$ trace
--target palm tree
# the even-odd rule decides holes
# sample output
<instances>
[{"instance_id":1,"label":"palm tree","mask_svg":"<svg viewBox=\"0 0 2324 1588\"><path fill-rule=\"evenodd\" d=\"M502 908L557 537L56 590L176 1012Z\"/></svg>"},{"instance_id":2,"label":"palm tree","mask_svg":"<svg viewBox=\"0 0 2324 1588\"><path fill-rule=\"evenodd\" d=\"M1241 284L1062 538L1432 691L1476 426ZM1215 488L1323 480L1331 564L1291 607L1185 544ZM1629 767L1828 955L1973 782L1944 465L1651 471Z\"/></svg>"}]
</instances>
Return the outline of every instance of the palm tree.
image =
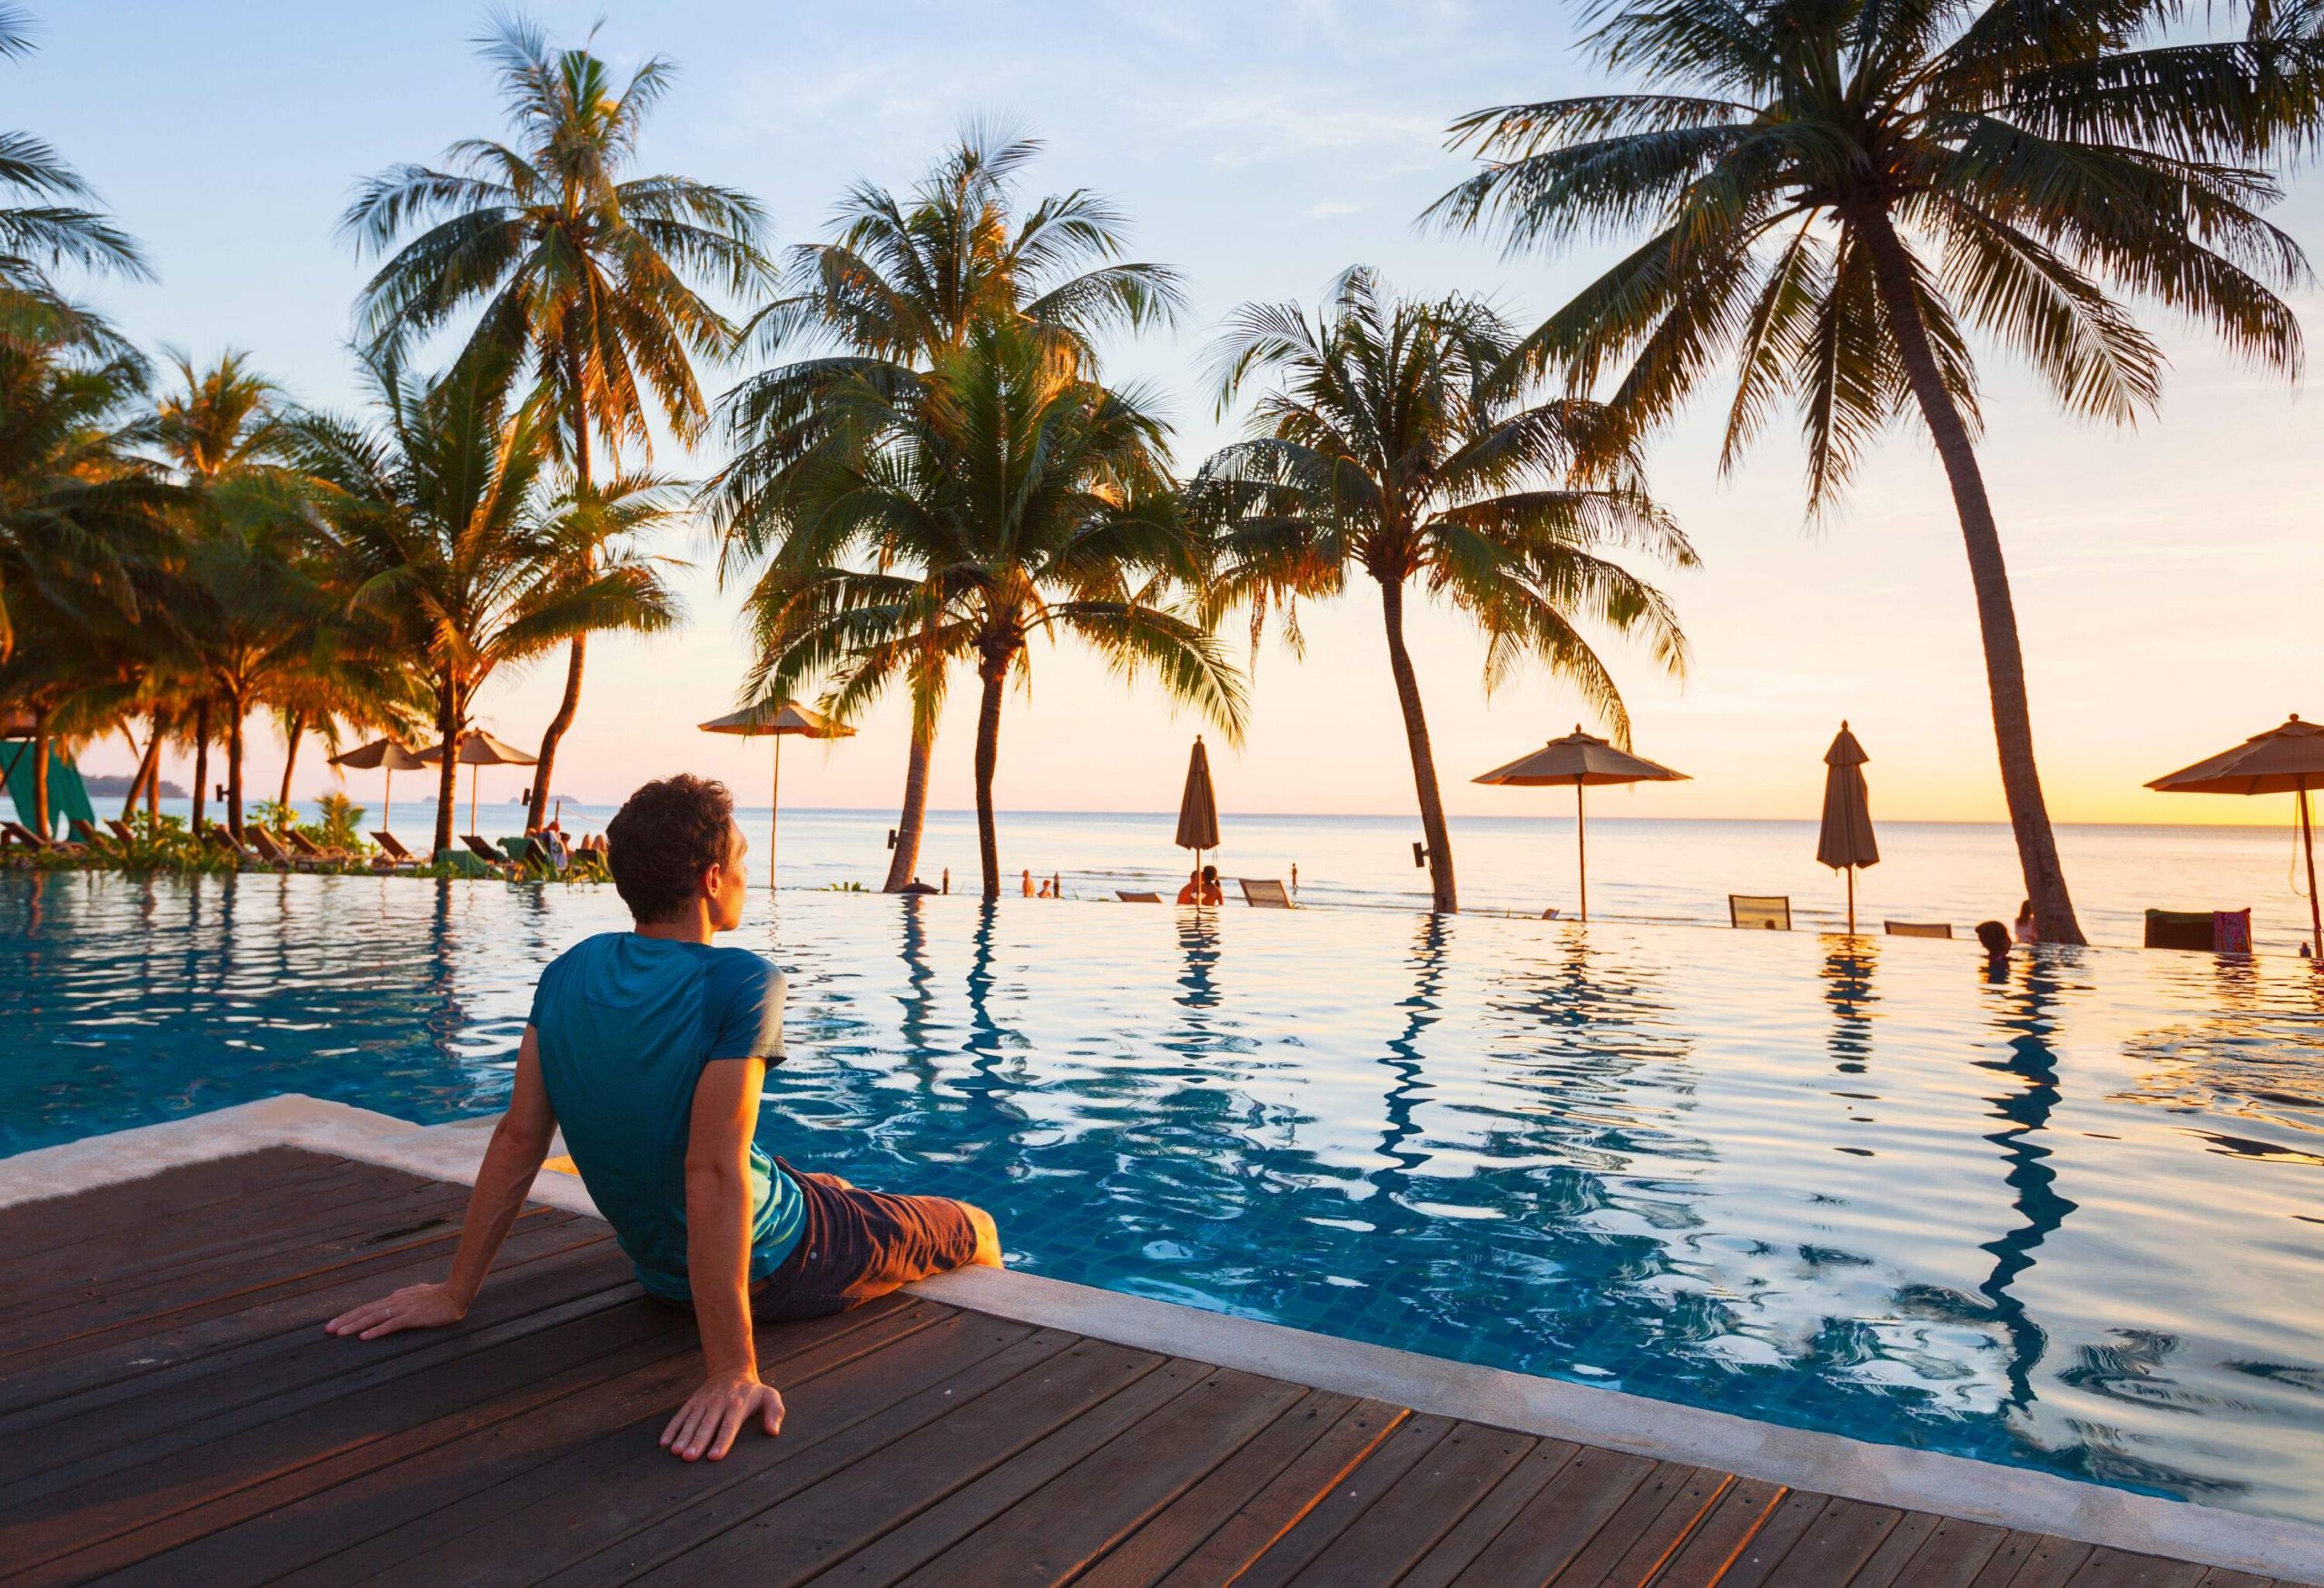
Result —
<instances>
[{"instance_id":1,"label":"palm tree","mask_svg":"<svg viewBox=\"0 0 2324 1588\"><path fill-rule=\"evenodd\" d=\"M22 131L0 131L0 336L14 335L26 317L36 324L102 331L102 325L56 292L50 272L67 266L133 279L152 279L140 246L103 213L85 206L94 197L86 183L47 143ZM23 57L34 49L29 15L20 7L0 0L0 58Z\"/></svg>"},{"instance_id":2,"label":"palm tree","mask_svg":"<svg viewBox=\"0 0 2324 1588\"><path fill-rule=\"evenodd\" d=\"M1452 137L1490 163L1433 209L1451 227L1496 229L1513 251L1642 230L1650 235L1531 335L1526 356L1589 389L1619 367L1613 404L1641 425L1666 419L1729 354L1737 368L1722 461L1730 468L1787 389L1799 405L1807 446L1810 510L1828 509L1875 436L1910 409L1935 442L1965 537L1982 632L2004 790L2042 937L2081 943L2038 775L2016 619L1994 514L1976 459L1980 385L1971 326L2024 360L2068 411L2127 423L2156 405L2162 358L2114 293L2149 294L2215 332L2237 353L2289 374L2300 360L2299 324L2266 283L2305 279L2299 248L2256 212L2278 188L2251 161L2298 119L2260 55L2245 44L2134 45L2170 15L2162 5L1958 5L1658 0L1607 6L1589 44L1610 67L1635 70L1643 90L1483 109L1453 123Z\"/></svg>"},{"instance_id":3,"label":"palm tree","mask_svg":"<svg viewBox=\"0 0 2324 1588\"><path fill-rule=\"evenodd\" d=\"M1183 307L1176 273L1163 265L1121 261L1127 222L1107 201L1084 190L1047 197L1019 213L1016 179L1042 145L989 126L971 126L904 200L874 185L858 184L839 205L831 242L802 244L788 253L781 293L748 327L770 355L807 342L833 350L766 370L740 385L723 403L738 454L704 494L724 537L721 575L764 558L786 519L784 495L798 480L791 468L819 434L830 390L868 380L897 384L959 350L981 321L1018 321L1038 330L1064 358L1091 359L1093 338L1107 330L1174 322ZM923 646L907 676L914 710L904 792L886 889L900 890L916 875L932 745L950 673L940 647Z\"/></svg>"},{"instance_id":4,"label":"palm tree","mask_svg":"<svg viewBox=\"0 0 2324 1588\"><path fill-rule=\"evenodd\" d=\"M675 625L680 611L654 562L627 552L625 539L657 526L673 512L669 485L653 477L621 475L587 486L554 481L556 420L546 393L521 400L511 395L512 355L485 343L432 384L408 378L389 357L366 360L377 415L370 423L311 415L298 421L300 464L325 492L319 508L353 566L351 607L391 622L410 656L424 657L440 742L452 747L469 726L477 693L501 667L521 666L590 631L659 632ZM440 769L434 850L451 846L458 758L447 753Z\"/></svg>"},{"instance_id":5,"label":"palm tree","mask_svg":"<svg viewBox=\"0 0 2324 1588\"><path fill-rule=\"evenodd\" d=\"M809 676L833 675L832 708L842 716L891 683L960 658L972 660L982 688L975 756L983 897L998 899L1000 881L993 794L1004 694L1010 678L1029 678L1029 641L1041 634L1078 637L1125 677L1150 676L1238 739L1246 713L1242 682L1208 633L1166 606L1167 592L1199 574L1198 549L1178 518L1166 454L1167 430L1139 393L1105 389L1075 362L1059 360L1040 328L1013 320L983 320L923 377L891 370L835 382L820 397L832 436L786 492L780 543L745 604L762 649L749 686L762 698L779 697Z\"/></svg>"},{"instance_id":6,"label":"palm tree","mask_svg":"<svg viewBox=\"0 0 2324 1588\"><path fill-rule=\"evenodd\" d=\"M1682 674L1687 644L1664 595L1599 552L1610 546L1632 547L1684 568L1696 561L1686 538L1646 494L1628 439L1602 407L1579 399L1538 400L1511 366L1518 339L1499 316L1476 299L1412 300L1391 297L1373 271L1358 266L1333 283L1325 308L1312 317L1295 304L1243 306L1214 350L1222 413L1255 377L1275 379L1250 419L1251 437L1211 457L1192 486L1193 511L1218 530L1210 609L1249 604L1256 637L1270 607L1281 602L1295 645L1296 599L1340 594L1353 567L1379 586L1391 666L1413 765L1436 912L1458 910L1454 864L1417 676L1405 638L1406 594L1413 583L1449 601L1487 636L1487 691L1531 658L1575 686L1625 745L1630 721L1615 680L1578 625L1585 621L1644 642L1660 666Z\"/></svg>"},{"instance_id":7,"label":"palm tree","mask_svg":"<svg viewBox=\"0 0 2324 1588\"><path fill-rule=\"evenodd\" d=\"M650 459L649 419L658 416L682 442L697 438L708 416L691 360L729 352L734 329L698 291L706 283L742 296L767 281L762 208L743 193L675 175L626 176L646 114L669 89L675 67L655 56L619 84L605 62L586 48L555 50L537 25L515 16L499 19L480 45L499 73L516 140L463 140L447 151L447 170L399 165L367 182L340 223L360 250L384 253L412 234L366 286L357 305L360 329L376 350L392 357L472 307L480 311L468 345L491 342L517 352L549 396L554 441L585 496L594 487L593 438L615 452L630 444ZM586 635L571 640L565 694L541 743L529 822L541 824L559 744L576 716L586 663Z\"/></svg>"}]
</instances>

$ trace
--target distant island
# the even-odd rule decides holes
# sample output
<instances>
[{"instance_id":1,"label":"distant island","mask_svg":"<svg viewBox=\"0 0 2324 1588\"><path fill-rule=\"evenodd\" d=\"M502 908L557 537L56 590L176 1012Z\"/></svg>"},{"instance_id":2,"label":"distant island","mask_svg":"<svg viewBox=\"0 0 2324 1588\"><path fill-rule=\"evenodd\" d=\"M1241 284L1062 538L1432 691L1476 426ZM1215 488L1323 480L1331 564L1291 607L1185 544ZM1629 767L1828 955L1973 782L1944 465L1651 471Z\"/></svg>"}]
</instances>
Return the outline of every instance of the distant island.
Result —
<instances>
[{"instance_id":1,"label":"distant island","mask_svg":"<svg viewBox=\"0 0 2324 1588\"><path fill-rule=\"evenodd\" d=\"M106 797L124 797L130 791L131 777L118 774L84 774L84 781L87 792L93 796ZM160 784L159 798L175 800L187 798L186 792L182 786L168 779L162 779Z\"/></svg>"}]
</instances>

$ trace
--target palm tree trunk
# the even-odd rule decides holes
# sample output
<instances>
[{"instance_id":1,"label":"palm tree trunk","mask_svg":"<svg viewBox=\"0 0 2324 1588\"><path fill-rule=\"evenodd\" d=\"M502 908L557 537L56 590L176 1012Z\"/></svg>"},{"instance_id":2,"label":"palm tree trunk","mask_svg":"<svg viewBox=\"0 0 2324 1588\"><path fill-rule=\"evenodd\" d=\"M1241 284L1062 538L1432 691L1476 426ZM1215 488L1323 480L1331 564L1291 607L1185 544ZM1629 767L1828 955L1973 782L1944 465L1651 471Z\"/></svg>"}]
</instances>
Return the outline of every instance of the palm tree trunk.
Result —
<instances>
[{"instance_id":1,"label":"palm tree trunk","mask_svg":"<svg viewBox=\"0 0 2324 1588\"><path fill-rule=\"evenodd\" d=\"M243 813L244 796L243 770L244 723L248 709L239 699L230 702L230 719L227 729L228 787L228 830L236 842L241 843L244 836Z\"/></svg>"},{"instance_id":2,"label":"palm tree trunk","mask_svg":"<svg viewBox=\"0 0 2324 1588\"><path fill-rule=\"evenodd\" d=\"M158 782L159 768L158 761L161 740L160 724L157 715L153 721L147 742L133 775L122 811L121 820L127 823L135 812L140 795L152 784Z\"/></svg>"},{"instance_id":3,"label":"palm tree trunk","mask_svg":"<svg viewBox=\"0 0 2324 1588\"><path fill-rule=\"evenodd\" d=\"M36 708L34 718L33 755L34 830L44 840L52 836L49 772L52 743L50 709L44 705Z\"/></svg>"},{"instance_id":4,"label":"palm tree trunk","mask_svg":"<svg viewBox=\"0 0 2324 1588\"><path fill-rule=\"evenodd\" d=\"M559 707L545 731L537 758L527 819L527 831L537 831L545 824L557 748L576 716L586 665L587 636L576 634L569 643L567 676ZM589 485L591 463L587 405L581 394L578 368L571 371L575 394L573 422L577 498Z\"/></svg>"},{"instance_id":5,"label":"palm tree trunk","mask_svg":"<svg viewBox=\"0 0 2324 1588\"><path fill-rule=\"evenodd\" d=\"M1000 893L993 791L998 757L998 743L1003 695L1011 655L1004 651L988 652L980 662L979 672L983 686L980 708L974 761L983 901L996 902Z\"/></svg>"},{"instance_id":6,"label":"palm tree trunk","mask_svg":"<svg viewBox=\"0 0 2324 1588\"><path fill-rule=\"evenodd\" d=\"M927 788L934 731L932 725L924 734L916 727L911 740L904 790L896 842L883 891L893 893L907 885L915 877L925 818Z\"/></svg>"},{"instance_id":7,"label":"palm tree trunk","mask_svg":"<svg viewBox=\"0 0 2324 1588\"><path fill-rule=\"evenodd\" d=\"M457 800L458 744L461 715L456 684L448 678L438 683L438 740L444 749L439 772L438 800L430 860L431 863L451 847Z\"/></svg>"},{"instance_id":8,"label":"palm tree trunk","mask_svg":"<svg viewBox=\"0 0 2324 1588\"><path fill-rule=\"evenodd\" d=\"M206 695L197 703L195 727L196 743L191 822L191 831L198 841L203 834L208 790L208 755L211 726L211 701Z\"/></svg>"},{"instance_id":9,"label":"palm tree trunk","mask_svg":"<svg viewBox=\"0 0 2324 1588\"><path fill-rule=\"evenodd\" d=\"M2033 903L2038 934L2044 941L2080 944L2086 942L2072 905L2042 789L2034 754L2022 652L2005 563L1989 498L1965 422L1945 387L1916 304L1907 255L1886 212L1876 209L1859 219L1884 306L1915 397L1947 473L1965 544L1977 605L2004 791L2021 861L2026 898Z\"/></svg>"},{"instance_id":10,"label":"palm tree trunk","mask_svg":"<svg viewBox=\"0 0 2324 1588\"><path fill-rule=\"evenodd\" d=\"M290 804L293 773L305 725L305 715L295 711L290 718L285 735L286 756L278 804L287 809Z\"/></svg>"},{"instance_id":11,"label":"palm tree trunk","mask_svg":"<svg viewBox=\"0 0 2324 1588\"><path fill-rule=\"evenodd\" d=\"M1433 910L1443 913L1458 912L1454 866L1431 745L1417 682L1403 635L1403 583L1399 579L1381 582L1384 615L1391 666L1404 722L1423 824L1433 891Z\"/></svg>"}]
</instances>

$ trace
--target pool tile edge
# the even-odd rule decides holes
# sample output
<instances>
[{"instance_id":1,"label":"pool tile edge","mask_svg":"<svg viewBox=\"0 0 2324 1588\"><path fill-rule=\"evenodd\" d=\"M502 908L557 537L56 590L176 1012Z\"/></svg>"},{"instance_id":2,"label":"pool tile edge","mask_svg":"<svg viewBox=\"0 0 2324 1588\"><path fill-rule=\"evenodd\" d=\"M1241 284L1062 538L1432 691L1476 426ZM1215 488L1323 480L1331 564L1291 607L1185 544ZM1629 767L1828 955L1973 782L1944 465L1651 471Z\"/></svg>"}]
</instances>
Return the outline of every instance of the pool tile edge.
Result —
<instances>
[{"instance_id":1,"label":"pool tile edge","mask_svg":"<svg viewBox=\"0 0 2324 1588\"><path fill-rule=\"evenodd\" d=\"M1874 1504L1916 1510L2265 1575L2324 1582L2324 1528L2081 1483L2048 1474L1788 1427L1602 1388L1485 1367L1021 1273L979 1269L941 1276L913 1287L933 1299L1012 1319L1531 1434L1571 1439L1658 1459L1685 1461ZM430 1127L300 1094L286 1094L0 1159L0 1208L145 1178L169 1168L281 1146L330 1153L455 1183L471 1183L494 1120L487 1118ZM597 1210L576 1177L549 1172L536 1180L533 1200L594 1217Z\"/></svg>"}]
</instances>

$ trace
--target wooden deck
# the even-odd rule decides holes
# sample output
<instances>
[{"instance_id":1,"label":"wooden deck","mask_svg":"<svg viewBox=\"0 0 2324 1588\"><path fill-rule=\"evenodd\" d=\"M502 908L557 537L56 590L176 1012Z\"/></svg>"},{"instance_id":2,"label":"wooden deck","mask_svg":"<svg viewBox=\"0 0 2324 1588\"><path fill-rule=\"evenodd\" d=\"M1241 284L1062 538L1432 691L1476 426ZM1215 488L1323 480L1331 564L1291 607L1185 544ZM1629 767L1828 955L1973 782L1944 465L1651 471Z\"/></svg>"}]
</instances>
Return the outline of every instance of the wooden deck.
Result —
<instances>
[{"instance_id":1,"label":"wooden deck","mask_svg":"<svg viewBox=\"0 0 2324 1588\"><path fill-rule=\"evenodd\" d=\"M790 1406L779 1440L749 1431L725 1462L684 1465L656 1447L659 1428L698 1370L690 1320L643 1299L601 1222L537 1207L519 1220L496 1277L463 1327L360 1344L324 1336L320 1322L359 1297L440 1273L455 1238L466 1189L287 1149L168 1171L151 1179L0 1212L0 1565L7 1583L576 1583L1280 1584L1949 1584L1970 1588L2260 1588L2264 1579L1809 1494L1723 1473L1501 1431L899 1296L837 1318L761 1329L763 1368Z\"/></svg>"}]
</instances>

